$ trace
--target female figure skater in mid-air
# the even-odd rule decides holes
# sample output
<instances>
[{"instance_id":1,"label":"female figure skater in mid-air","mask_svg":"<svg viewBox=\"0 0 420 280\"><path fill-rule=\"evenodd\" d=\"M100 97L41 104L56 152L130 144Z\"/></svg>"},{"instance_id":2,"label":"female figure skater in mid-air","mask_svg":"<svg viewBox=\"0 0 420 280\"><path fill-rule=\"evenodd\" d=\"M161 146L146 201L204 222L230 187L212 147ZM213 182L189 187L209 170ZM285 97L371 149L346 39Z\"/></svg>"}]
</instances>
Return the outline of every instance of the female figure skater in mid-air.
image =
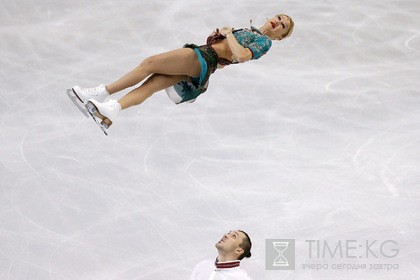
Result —
<instances>
[{"instance_id":1,"label":"female figure skater in mid-air","mask_svg":"<svg viewBox=\"0 0 420 280\"><path fill-rule=\"evenodd\" d=\"M273 40L281 40L289 36L293 32L294 23L290 17L282 13L266 20L265 24L258 29L251 26L251 29L243 29L235 30L230 27L224 27L213 32L207 39L206 45L199 46L192 44L187 44L182 48L149 57L144 60L130 72L107 86L103 85L93 88L83 88L76 86L69 92L75 97L74 101L83 103L89 112L101 121L102 128L108 128L121 110L140 104L157 91L166 89L169 96L176 104L193 101L207 89L209 77L217 69L233 63L242 63L252 59L258 59L270 49ZM147 78L145 82L118 100L104 101L108 96L139 83Z\"/></svg>"}]
</instances>

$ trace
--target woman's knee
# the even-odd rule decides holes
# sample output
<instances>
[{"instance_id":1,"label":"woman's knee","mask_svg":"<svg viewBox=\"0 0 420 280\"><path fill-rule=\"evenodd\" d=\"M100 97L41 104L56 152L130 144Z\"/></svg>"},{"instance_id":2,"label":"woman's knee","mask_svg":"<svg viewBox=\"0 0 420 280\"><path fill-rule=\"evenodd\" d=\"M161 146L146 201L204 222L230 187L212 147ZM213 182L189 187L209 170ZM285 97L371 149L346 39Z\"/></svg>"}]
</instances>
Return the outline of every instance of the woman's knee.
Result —
<instances>
[{"instance_id":1,"label":"woman's knee","mask_svg":"<svg viewBox=\"0 0 420 280\"><path fill-rule=\"evenodd\" d=\"M156 67L159 63L158 60L159 60L157 55L153 55L143 60L140 64L144 71L148 72L150 74L155 73L156 69Z\"/></svg>"}]
</instances>

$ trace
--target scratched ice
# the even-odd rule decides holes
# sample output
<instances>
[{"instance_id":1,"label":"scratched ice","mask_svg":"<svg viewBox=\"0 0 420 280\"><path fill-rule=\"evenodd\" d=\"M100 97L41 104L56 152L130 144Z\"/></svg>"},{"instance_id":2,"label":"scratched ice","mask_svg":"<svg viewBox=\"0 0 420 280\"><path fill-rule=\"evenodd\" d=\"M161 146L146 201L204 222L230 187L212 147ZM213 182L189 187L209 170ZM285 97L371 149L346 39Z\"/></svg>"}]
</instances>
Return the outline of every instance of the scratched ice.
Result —
<instances>
[{"instance_id":1,"label":"scratched ice","mask_svg":"<svg viewBox=\"0 0 420 280\"><path fill-rule=\"evenodd\" d=\"M214 244L225 231L238 228L248 231L253 241L253 257L243 262L244 269L255 279L419 279L420 145L420 6L417 1L344 0L340 1L252 1L248 0L158 1L26 1L1 1L0 21L0 279L58 279L187 279L197 261L217 256ZM150 55L180 47L187 42L203 44L207 35L216 28L226 26L247 27L251 18L257 26L277 11L290 14L297 23L293 36L284 42L274 44L269 53L258 61L229 66L213 75L207 92L194 103L176 106L160 91L141 106L124 111L111 128L107 137L75 108L65 94L66 89L75 85L90 86L112 82ZM309 259L305 240L326 240L330 242L348 240L396 240L399 253L396 258L328 259ZM291 271L265 271L265 239L296 239L296 269ZM315 271L301 268L302 264L311 263L375 263L399 264L399 270L339 270Z\"/></svg>"}]
</instances>

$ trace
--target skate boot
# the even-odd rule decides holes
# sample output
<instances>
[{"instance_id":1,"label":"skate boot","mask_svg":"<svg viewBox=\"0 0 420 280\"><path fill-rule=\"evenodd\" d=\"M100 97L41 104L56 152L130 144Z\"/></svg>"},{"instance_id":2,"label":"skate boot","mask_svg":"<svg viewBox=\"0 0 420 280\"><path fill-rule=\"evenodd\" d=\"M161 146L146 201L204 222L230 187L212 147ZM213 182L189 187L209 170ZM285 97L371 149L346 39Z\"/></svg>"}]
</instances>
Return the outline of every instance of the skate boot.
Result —
<instances>
[{"instance_id":1,"label":"skate boot","mask_svg":"<svg viewBox=\"0 0 420 280\"><path fill-rule=\"evenodd\" d=\"M93 99L97 101L102 102L110 95L107 90L105 86L105 85L102 84L98 86L93 88L82 88L78 86L73 87L72 90L75 95L79 100L81 102L85 104L89 99Z\"/></svg>"},{"instance_id":2,"label":"skate boot","mask_svg":"<svg viewBox=\"0 0 420 280\"><path fill-rule=\"evenodd\" d=\"M112 122L117 116L121 110L121 106L117 100L112 99L104 103L101 103L94 99L89 99L86 103L86 107L88 112L101 127L108 129L112 124ZM100 123L97 119L101 119Z\"/></svg>"}]
</instances>

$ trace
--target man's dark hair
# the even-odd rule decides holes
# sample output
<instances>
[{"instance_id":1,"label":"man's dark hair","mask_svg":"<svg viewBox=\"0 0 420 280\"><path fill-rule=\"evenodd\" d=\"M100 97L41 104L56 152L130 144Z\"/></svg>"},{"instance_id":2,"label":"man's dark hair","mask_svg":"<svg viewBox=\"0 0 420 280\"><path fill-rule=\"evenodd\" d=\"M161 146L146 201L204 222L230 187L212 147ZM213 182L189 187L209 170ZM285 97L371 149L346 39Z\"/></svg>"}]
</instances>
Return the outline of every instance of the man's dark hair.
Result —
<instances>
[{"instance_id":1,"label":"man's dark hair","mask_svg":"<svg viewBox=\"0 0 420 280\"><path fill-rule=\"evenodd\" d=\"M251 256L251 251L252 243L250 238L248 234L245 232L241 230L238 231L242 232L245 236L242 241L238 246L244 250L244 253L239 256L238 259L238 260L242 260L244 258L250 258Z\"/></svg>"}]
</instances>

